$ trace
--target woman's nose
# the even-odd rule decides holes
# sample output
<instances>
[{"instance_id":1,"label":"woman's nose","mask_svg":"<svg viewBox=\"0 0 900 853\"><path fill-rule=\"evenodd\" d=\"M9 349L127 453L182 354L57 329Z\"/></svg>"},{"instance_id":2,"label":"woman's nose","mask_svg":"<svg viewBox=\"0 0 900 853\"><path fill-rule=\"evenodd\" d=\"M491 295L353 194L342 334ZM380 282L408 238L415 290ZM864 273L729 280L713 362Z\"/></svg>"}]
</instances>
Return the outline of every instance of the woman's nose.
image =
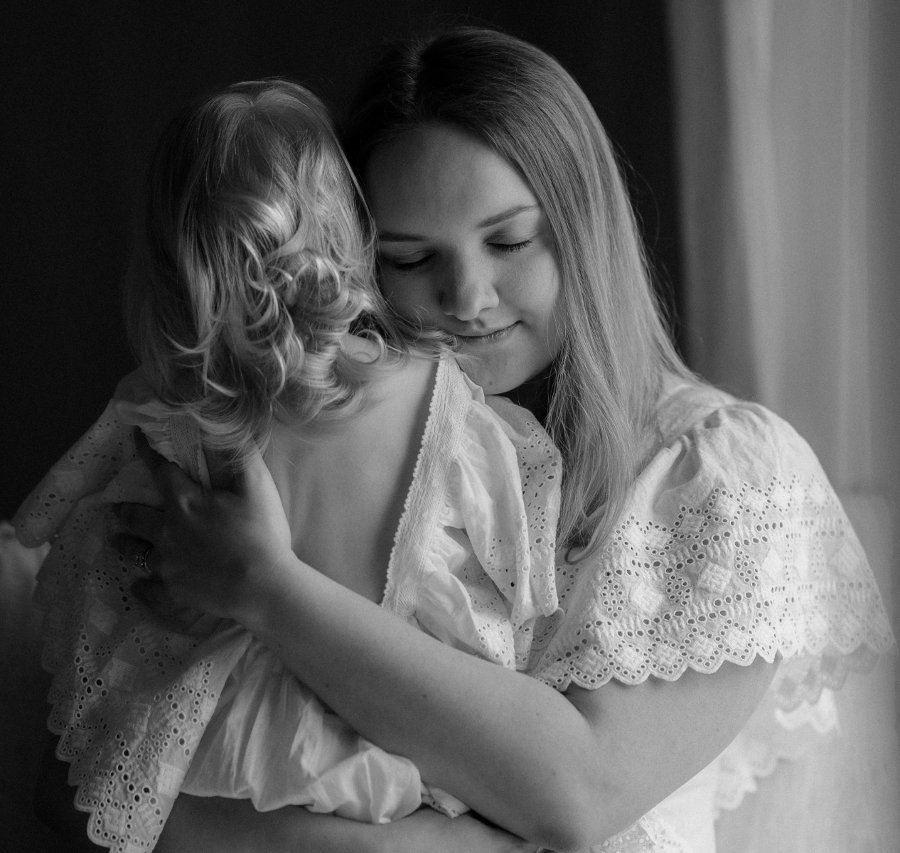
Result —
<instances>
[{"instance_id":1,"label":"woman's nose","mask_svg":"<svg viewBox=\"0 0 900 853\"><path fill-rule=\"evenodd\" d=\"M458 264L451 270L444 283L440 296L440 305L443 312L463 322L474 320L484 311L499 305L499 297L489 270L479 265Z\"/></svg>"}]
</instances>

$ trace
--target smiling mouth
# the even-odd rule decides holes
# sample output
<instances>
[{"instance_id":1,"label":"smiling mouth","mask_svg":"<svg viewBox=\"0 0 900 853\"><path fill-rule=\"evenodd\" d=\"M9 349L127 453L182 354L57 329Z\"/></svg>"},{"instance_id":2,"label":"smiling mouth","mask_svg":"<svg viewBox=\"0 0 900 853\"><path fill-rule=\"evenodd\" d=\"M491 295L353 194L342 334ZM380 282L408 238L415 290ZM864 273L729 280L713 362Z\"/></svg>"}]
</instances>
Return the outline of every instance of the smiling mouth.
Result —
<instances>
[{"instance_id":1,"label":"smiling mouth","mask_svg":"<svg viewBox=\"0 0 900 853\"><path fill-rule=\"evenodd\" d=\"M520 324L516 322L508 326L482 335L467 335L455 333L453 335L460 343L464 343L476 345L481 345L494 343L503 339L509 335Z\"/></svg>"}]
</instances>

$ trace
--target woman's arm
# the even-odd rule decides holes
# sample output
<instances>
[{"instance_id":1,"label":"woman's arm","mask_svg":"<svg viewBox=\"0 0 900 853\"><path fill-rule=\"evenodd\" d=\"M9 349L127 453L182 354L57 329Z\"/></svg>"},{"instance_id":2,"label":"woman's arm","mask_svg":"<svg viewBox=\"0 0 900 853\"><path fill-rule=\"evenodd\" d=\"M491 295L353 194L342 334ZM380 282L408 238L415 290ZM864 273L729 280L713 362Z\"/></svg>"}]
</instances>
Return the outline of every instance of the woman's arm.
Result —
<instances>
[{"instance_id":1,"label":"woman's arm","mask_svg":"<svg viewBox=\"0 0 900 853\"><path fill-rule=\"evenodd\" d=\"M451 820L430 809L423 809L408 818L389 824L376 826L329 815L313 814L304 808L289 807L267 812L257 812L249 800L197 797L182 794L177 799L163 832L154 850L158 853L347 853L534 853L535 847L469 816ZM56 738L48 740L35 795L35 810L39 819L56 833L71 853L95 853L104 848L94 845L87 837L88 814L75 809L73 802L74 790L67 782L68 765L54 756Z\"/></svg>"},{"instance_id":2,"label":"woman's arm","mask_svg":"<svg viewBox=\"0 0 900 853\"><path fill-rule=\"evenodd\" d=\"M180 795L177 800L163 833L155 849L156 853L348 853L510 853L534 853L535 847L469 816L451 819L427 808L394 823L373 825L324 814L314 814L301 807L288 807L268 812L256 812L250 801Z\"/></svg>"},{"instance_id":3,"label":"woman's arm","mask_svg":"<svg viewBox=\"0 0 900 853\"><path fill-rule=\"evenodd\" d=\"M237 616L284 659L297 676L362 734L390 751L408 756L426 779L459 796L479 813L514 833L557 850L578 849L603 840L629 825L715 758L738 733L768 685L773 669L762 663L745 669L729 664L713 676L689 672L670 684L653 679L634 687L613 683L594 691L573 688L565 696L530 678L445 646L295 560L268 576L267 585L247 595Z\"/></svg>"},{"instance_id":4,"label":"woman's arm","mask_svg":"<svg viewBox=\"0 0 900 853\"><path fill-rule=\"evenodd\" d=\"M760 662L746 668L727 664L712 676L688 672L671 684L653 679L635 687L611 684L594 691L573 689L565 696L530 678L446 646L305 565L290 551L290 536L277 493L261 460L256 458L231 492L202 492L173 465L157 466L157 479L166 498L165 512L133 505L123 507L123 520L135 535L154 544L152 567L158 577L143 589L151 597L164 589L178 602L238 620L279 653L297 676L365 737L416 762L424 778L461 798L480 814L518 836L558 850L580 849L619 832L710 762L734 738L766 690L775 668Z\"/></svg>"}]
</instances>

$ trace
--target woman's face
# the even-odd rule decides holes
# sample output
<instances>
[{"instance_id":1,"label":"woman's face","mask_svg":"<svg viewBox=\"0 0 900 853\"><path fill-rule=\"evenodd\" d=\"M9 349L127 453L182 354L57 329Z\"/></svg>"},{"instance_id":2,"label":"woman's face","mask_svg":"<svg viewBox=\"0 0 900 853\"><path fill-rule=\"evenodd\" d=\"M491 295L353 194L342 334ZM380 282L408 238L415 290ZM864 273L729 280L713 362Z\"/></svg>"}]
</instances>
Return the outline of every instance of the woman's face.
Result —
<instances>
[{"instance_id":1,"label":"woman's face","mask_svg":"<svg viewBox=\"0 0 900 853\"><path fill-rule=\"evenodd\" d=\"M402 315L418 318L457 337L464 370L489 394L509 391L548 367L561 345L560 278L548 221L534 194L515 169L500 156L472 136L448 126L430 125L415 129L373 151L365 175L366 195L378 229L382 292Z\"/></svg>"}]
</instances>

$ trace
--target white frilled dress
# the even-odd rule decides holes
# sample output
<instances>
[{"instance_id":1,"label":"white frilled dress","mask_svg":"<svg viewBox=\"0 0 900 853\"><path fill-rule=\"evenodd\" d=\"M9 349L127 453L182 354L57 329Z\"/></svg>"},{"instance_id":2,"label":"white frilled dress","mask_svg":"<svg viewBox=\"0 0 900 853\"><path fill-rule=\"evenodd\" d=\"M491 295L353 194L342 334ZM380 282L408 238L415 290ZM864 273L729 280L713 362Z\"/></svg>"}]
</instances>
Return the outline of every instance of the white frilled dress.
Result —
<instances>
[{"instance_id":1,"label":"white frilled dress","mask_svg":"<svg viewBox=\"0 0 900 853\"><path fill-rule=\"evenodd\" d=\"M137 569L105 543L112 502L159 503L146 467L137 459L131 429L139 425L156 449L202 480L206 473L197 433L187 418L169 416L136 373L124 381L101 418L44 479L18 512L14 523L21 542L31 546L50 540L53 546L38 575L37 603L45 610L44 664L53 674L49 728L60 736L56 754L70 763L69 781L77 786L76 807L90 813L88 836L96 843L129 853L152 849L179 792L249 798L260 811L294 803L375 823L401 817L426 802L451 814L466 809L460 801L423 783L414 765L360 738L283 668L276 656L235 623L199 616L164 625L130 594ZM533 622L556 611L554 557L561 471L558 453L534 417L505 401L496 401L494 412L452 361L438 365L426 427L391 557L382 606L447 643L510 668L522 668L529 659Z\"/></svg>"},{"instance_id":2,"label":"white frilled dress","mask_svg":"<svg viewBox=\"0 0 900 853\"><path fill-rule=\"evenodd\" d=\"M711 388L684 385L670 389L660 404L660 448L640 474L611 539L597 555L576 566L558 561L557 577L560 611L536 622L529 673L562 691L571 684L594 690L613 680L632 685L651 677L673 681L688 669L712 674L726 661L746 666L757 656L780 663L769 692L739 736L714 762L628 830L591 850L625 853L711 853L716 849L715 822L725 811L736 809L767 775L780 773L801 756L832 749L840 734L835 694L850 670L870 670L878 653L893 647L893 637L879 591L861 547L836 496L811 449L788 424L761 406L737 401ZM871 834L855 805L878 795L867 786L891 783L888 773L853 759L857 744L843 750L852 759L841 769L867 788L853 793L854 783L808 774L785 788L772 813L745 827L739 840L719 848L719 853L831 853L894 852ZM851 814L823 814L821 788L842 785L858 802L844 804Z\"/></svg>"}]
</instances>

